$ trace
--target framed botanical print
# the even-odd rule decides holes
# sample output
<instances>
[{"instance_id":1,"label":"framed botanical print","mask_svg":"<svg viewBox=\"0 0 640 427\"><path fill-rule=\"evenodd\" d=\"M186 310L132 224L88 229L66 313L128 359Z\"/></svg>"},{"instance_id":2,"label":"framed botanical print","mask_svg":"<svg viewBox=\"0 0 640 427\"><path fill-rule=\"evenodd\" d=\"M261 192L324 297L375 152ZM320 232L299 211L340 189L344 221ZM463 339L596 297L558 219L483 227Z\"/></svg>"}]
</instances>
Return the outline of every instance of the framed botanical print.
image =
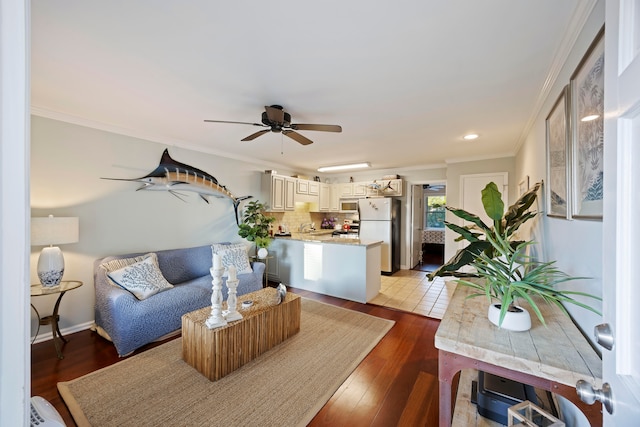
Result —
<instances>
[{"instance_id":1,"label":"framed botanical print","mask_svg":"<svg viewBox=\"0 0 640 427\"><path fill-rule=\"evenodd\" d=\"M569 113L568 86L565 86L552 108L545 122L546 128L547 172L547 183L546 187L547 203L547 216L570 218L570 195L569 191L570 173Z\"/></svg>"},{"instance_id":2,"label":"framed botanical print","mask_svg":"<svg viewBox=\"0 0 640 427\"><path fill-rule=\"evenodd\" d=\"M604 28L598 34L572 76L570 81L571 95L572 153L573 168L572 181L573 195L572 202L572 214L573 218L601 219L603 210L603 163L604 135L603 131L604 101Z\"/></svg>"}]
</instances>

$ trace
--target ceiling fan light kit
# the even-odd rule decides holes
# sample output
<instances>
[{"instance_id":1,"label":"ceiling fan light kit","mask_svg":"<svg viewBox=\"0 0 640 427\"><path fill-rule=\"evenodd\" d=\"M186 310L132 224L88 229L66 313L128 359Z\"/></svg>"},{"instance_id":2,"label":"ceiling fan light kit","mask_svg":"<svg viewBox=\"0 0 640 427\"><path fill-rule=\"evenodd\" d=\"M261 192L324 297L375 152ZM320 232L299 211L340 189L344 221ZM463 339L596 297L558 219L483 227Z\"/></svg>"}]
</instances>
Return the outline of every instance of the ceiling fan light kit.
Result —
<instances>
[{"instance_id":1,"label":"ceiling fan light kit","mask_svg":"<svg viewBox=\"0 0 640 427\"><path fill-rule=\"evenodd\" d=\"M316 170L319 172L329 172L345 170L352 169L357 169L366 168L370 167L370 163L366 162L349 164L342 165L338 165L321 167Z\"/></svg>"},{"instance_id":2,"label":"ceiling fan light kit","mask_svg":"<svg viewBox=\"0 0 640 427\"><path fill-rule=\"evenodd\" d=\"M242 124L267 128L254 133L242 139L241 141L250 141L269 132L281 133L290 138L303 145L308 145L314 142L296 131L309 131L341 132L342 128L338 125L316 124L299 124L291 123L291 115L284 111L283 107L279 105L272 105L270 106L265 106L265 111L261 116L261 123L240 122L234 121L210 120L204 122Z\"/></svg>"}]
</instances>

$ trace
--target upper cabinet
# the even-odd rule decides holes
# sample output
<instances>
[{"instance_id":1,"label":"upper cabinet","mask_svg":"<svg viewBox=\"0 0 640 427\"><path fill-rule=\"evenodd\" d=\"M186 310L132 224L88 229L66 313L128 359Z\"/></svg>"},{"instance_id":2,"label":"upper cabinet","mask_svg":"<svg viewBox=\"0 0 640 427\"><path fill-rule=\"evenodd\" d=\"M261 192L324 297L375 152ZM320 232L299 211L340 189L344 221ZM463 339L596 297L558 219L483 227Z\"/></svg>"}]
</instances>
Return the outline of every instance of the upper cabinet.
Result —
<instances>
[{"instance_id":1,"label":"upper cabinet","mask_svg":"<svg viewBox=\"0 0 640 427\"><path fill-rule=\"evenodd\" d=\"M379 180L331 184L298 178L265 173L262 177L262 191L261 200L267 203L271 212L282 212L295 210L295 202L309 203L311 212L338 212L340 207L340 199L355 199L369 197L399 197L403 195L403 179Z\"/></svg>"},{"instance_id":2,"label":"upper cabinet","mask_svg":"<svg viewBox=\"0 0 640 427\"><path fill-rule=\"evenodd\" d=\"M295 207L295 202L296 180L295 178L269 174L264 174L262 177L262 199L268 204L270 212L276 212L293 211Z\"/></svg>"},{"instance_id":3,"label":"upper cabinet","mask_svg":"<svg viewBox=\"0 0 640 427\"><path fill-rule=\"evenodd\" d=\"M367 197L367 182L350 182L348 183L344 183L336 184L339 188L339 198L352 198Z\"/></svg>"}]
</instances>

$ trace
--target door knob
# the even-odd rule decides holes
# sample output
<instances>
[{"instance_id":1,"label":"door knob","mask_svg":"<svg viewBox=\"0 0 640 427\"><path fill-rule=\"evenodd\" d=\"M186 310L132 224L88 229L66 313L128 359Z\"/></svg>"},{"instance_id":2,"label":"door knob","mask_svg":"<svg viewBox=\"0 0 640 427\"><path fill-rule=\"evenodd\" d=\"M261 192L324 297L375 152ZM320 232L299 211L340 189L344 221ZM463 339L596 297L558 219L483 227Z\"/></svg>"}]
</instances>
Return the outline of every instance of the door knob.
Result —
<instances>
[{"instance_id":1,"label":"door knob","mask_svg":"<svg viewBox=\"0 0 640 427\"><path fill-rule=\"evenodd\" d=\"M604 383L601 389L594 389L592 385L586 381L580 379L576 384L576 390L579 397L585 404L591 405L598 401L602 403L609 414L613 414L613 399L611 387L608 383Z\"/></svg>"},{"instance_id":2,"label":"door knob","mask_svg":"<svg viewBox=\"0 0 640 427\"><path fill-rule=\"evenodd\" d=\"M604 348L610 351L613 349L614 343L614 338L613 333L609 324L607 323L603 323L595 326L594 331L594 335L597 343Z\"/></svg>"}]
</instances>

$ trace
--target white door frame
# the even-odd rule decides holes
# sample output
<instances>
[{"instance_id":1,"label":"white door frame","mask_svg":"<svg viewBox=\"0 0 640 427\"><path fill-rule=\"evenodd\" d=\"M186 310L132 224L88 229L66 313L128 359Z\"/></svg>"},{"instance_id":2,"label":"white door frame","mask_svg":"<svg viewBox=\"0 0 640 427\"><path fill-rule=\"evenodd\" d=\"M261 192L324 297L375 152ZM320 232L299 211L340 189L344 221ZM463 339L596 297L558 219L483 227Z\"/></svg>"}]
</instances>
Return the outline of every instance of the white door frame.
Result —
<instances>
[{"instance_id":1,"label":"white door frame","mask_svg":"<svg viewBox=\"0 0 640 427\"><path fill-rule=\"evenodd\" d=\"M28 425L28 405L30 394L30 355L29 338L30 334L29 291L29 220L30 216L29 195L29 25L30 16L29 2L12 0L0 0L0 16L2 20L0 27L0 92L2 96L2 114L0 120L0 228L0 326L0 425L19 426Z\"/></svg>"},{"instance_id":2,"label":"white door frame","mask_svg":"<svg viewBox=\"0 0 640 427\"><path fill-rule=\"evenodd\" d=\"M410 218L411 225L406 232L408 236L407 235L407 240L409 243L409 248L407 262L411 264L413 257L413 230L415 226L414 221L413 215L411 215ZM421 180L408 183L411 185L424 185L428 184L433 185L445 185L445 189L448 187L448 183L446 179L436 179L432 180ZM409 208L411 208L411 199L408 199ZM424 203L423 208L422 217L424 217ZM410 269L414 267L414 265L407 267ZM445 248L445 254L446 252L446 246ZM411 195L408 197L412 197Z\"/></svg>"},{"instance_id":3,"label":"white door frame","mask_svg":"<svg viewBox=\"0 0 640 427\"><path fill-rule=\"evenodd\" d=\"M640 414L640 356L638 350L640 336L637 323L640 319L637 306L640 301L640 292L637 285L638 277L636 267L640 253L640 227L637 223L637 213L640 206L640 198L637 187L640 177L637 163L640 159L640 83L637 77L640 73L639 38L634 36L640 29L640 2L636 0L608 0L606 4L605 45L604 188L603 235L603 321L611 326L614 344L612 350L602 349L603 365L603 382L610 384L613 395L613 414L609 414L603 407L604 426L616 426L637 425Z\"/></svg>"}]
</instances>

